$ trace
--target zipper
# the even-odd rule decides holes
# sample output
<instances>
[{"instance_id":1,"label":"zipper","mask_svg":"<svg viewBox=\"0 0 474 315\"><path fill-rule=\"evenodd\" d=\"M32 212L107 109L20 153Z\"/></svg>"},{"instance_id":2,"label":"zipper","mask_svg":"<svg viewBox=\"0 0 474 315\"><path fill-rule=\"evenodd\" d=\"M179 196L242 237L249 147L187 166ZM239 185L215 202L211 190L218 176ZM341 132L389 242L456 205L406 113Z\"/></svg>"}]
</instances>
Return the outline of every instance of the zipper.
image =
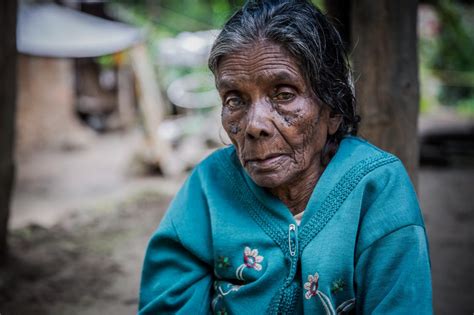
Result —
<instances>
[{"instance_id":1,"label":"zipper","mask_svg":"<svg viewBox=\"0 0 474 315\"><path fill-rule=\"evenodd\" d=\"M298 243L296 226L295 224L291 224L289 225L288 236L288 244L290 256L294 257L296 255L298 248Z\"/></svg>"}]
</instances>

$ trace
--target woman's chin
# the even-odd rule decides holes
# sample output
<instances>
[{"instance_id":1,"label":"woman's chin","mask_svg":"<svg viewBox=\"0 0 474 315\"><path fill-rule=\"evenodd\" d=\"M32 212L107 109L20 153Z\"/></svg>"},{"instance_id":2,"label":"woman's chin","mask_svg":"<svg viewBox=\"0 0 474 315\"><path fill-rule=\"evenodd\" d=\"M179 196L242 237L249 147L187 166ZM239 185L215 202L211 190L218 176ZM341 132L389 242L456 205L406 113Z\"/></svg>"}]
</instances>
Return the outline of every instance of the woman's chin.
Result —
<instances>
[{"instance_id":1,"label":"woman's chin","mask_svg":"<svg viewBox=\"0 0 474 315\"><path fill-rule=\"evenodd\" d=\"M249 175L255 183L259 186L267 188L276 188L285 184L288 180L287 179L288 175L285 171L284 174L280 174L284 172L275 171L271 172L260 172L256 169L249 171L248 169L247 171Z\"/></svg>"}]
</instances>

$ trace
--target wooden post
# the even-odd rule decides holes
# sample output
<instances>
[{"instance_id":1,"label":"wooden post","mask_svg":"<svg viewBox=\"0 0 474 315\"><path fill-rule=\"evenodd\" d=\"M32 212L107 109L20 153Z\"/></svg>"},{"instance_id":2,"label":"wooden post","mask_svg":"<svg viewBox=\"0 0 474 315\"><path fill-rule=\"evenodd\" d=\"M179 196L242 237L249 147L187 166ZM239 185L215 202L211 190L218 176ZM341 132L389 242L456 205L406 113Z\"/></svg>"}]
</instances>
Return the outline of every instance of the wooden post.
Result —
<instances>
[{"instance_id":1,"label":"wooden post","mask_svg":"<svg viewBox=\"0 0 474 315\"><path fill-rule=\"evenodd\" d=\"M157 131L160 123L164 120L165 112L165 104L161 94L156 76L146 48L144 44L139 44L131 49L130 54L132 67L136 78L136 84L139 106L143 122L148 150L148 163L159 166L164 175L173 175L183 171L183 165L179 163L179 160L173 158L171 144L160 136Z\"/></svg>"},{"instance_id":2,"label":"wooden post","mask_svg":"<svg viewBox=\"0 0 474 315\"><path fill-rule=\"evenodd\" d=\"M14 146L15 124L16 83L16 32L17 10L17 0L3 0L0 5L0 46L0 148L0 265L4 265L7 260L8 249L7 242L7 234L10 205L14 176Z\"/></svg>"},{"instance_id":3,"label":"wooden post","mask_svg":"<svg viewBox=\"0 0 474 315\"><path fill-rule=\"evenodd\" d=\"M419 155L417 137L417 127L419 95L417 47L417 1L411 0L380 0L376 1L368 0L352 0L351 16L354 74L357 101L362 119L360 135L380 147L397 155L403 162L416 186Z\"/></svg>"},{"instance_id":4,"label":"wooden post","mask_svg":"<svg viewBox=\"0 0 474 315\"><path fill-rule=\"evenodd\" d=\"M121 61L118 65L117 75L118 79L118 84L117 82L118 89L117 93L118 109L119 116L120 118L121 126L125 128L130 128L135 122L135 115L134 104L135 98L133 82L133 75L131 67L127 62Z\"/></svg>"}]
</instances>

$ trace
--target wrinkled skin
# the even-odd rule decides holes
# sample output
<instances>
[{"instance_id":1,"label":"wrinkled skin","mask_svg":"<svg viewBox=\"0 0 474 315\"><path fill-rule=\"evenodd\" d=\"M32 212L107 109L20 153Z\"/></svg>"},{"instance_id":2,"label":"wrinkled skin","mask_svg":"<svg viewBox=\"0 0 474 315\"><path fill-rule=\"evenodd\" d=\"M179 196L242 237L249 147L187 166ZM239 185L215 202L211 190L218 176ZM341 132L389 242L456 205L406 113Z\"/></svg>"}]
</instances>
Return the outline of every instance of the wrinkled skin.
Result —
<instances>
[{"instance_id":1,"label":"wrinkled skin","mask_svg":"<svg viewBox=\"0 0 474 315\"><path fill-rule=\"evenodd\" d=\"M320 104L301 73L297 63L281 46L267 41L257 43L252 47L224 57L219 63L216 75L217 87L222 100L222 124L235 147L241 163L256 184L267 188L288 206L294 214L303 211L316 184L323 170L321 163L321 153L329 135L335 133L341 121L341 116L330 115L328 107Z\"/></svg>"}]
</instances>

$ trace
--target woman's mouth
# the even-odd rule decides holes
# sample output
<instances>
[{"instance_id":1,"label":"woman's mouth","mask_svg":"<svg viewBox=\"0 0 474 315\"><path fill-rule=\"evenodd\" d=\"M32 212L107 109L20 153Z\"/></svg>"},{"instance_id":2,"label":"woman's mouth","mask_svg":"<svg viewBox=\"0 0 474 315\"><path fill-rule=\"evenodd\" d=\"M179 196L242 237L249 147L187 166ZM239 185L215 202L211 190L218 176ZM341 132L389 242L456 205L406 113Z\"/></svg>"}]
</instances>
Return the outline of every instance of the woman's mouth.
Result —
<instances>
[{"instance_id":1,"label":"woman's mouth","mask_svg":"<svg viewBox=\"0 0 474 315\"><path fill-rule=\"evenodd\" d=\"M284 161L288 156L284 154L271 154L264 157L260 158L247 159L245 163L247 167L254 168L264 171L271 171L279 167Z\"/></svg>"}]
</instances>

